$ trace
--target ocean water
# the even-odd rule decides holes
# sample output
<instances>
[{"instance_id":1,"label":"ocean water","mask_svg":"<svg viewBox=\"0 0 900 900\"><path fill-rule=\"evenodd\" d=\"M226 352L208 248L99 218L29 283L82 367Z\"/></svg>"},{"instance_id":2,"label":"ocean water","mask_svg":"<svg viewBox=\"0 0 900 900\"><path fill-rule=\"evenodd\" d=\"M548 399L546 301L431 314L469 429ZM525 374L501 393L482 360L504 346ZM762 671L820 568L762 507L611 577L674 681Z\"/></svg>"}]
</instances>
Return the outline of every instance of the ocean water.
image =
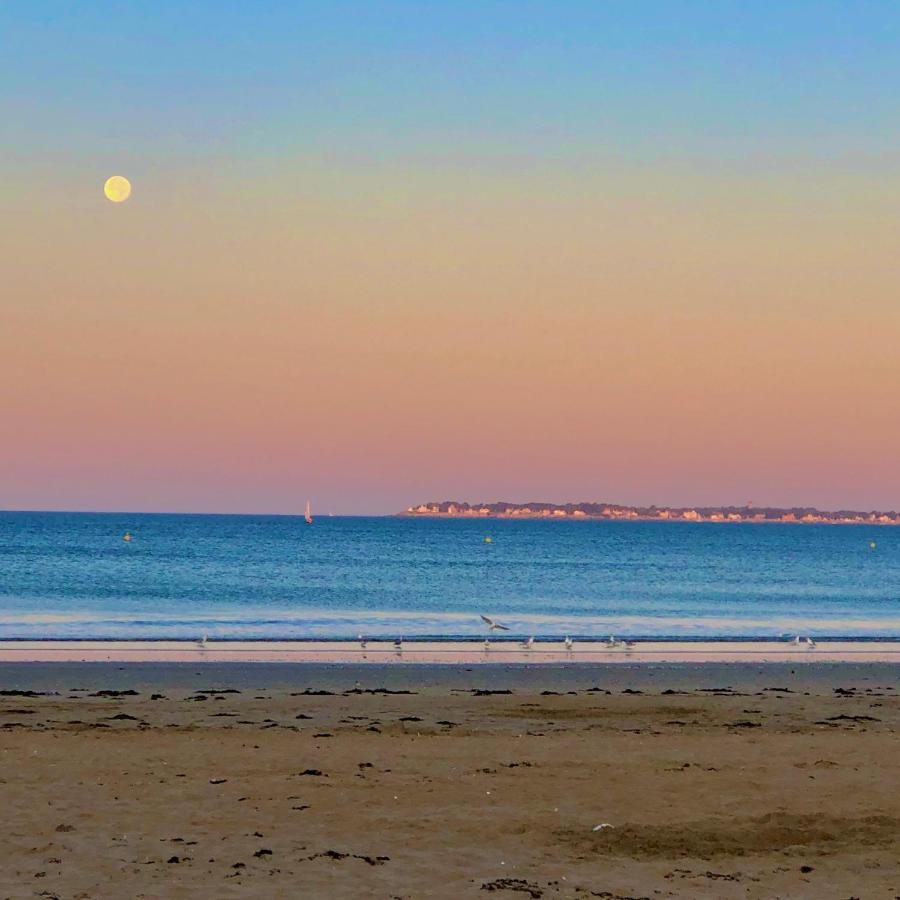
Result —
<instances>
[{"instance_id":1,"label":"ocean water","mask_svg":"<svg viewBox=\"0 0 900 900\"><path fill-rule=\"evenodd\" d=\"M0 513L0 638L192 638L269 639L380 636L476 637L485 634L478 613L496 616L516 635L706 638L771 637L799 633L825 637L900 637L900 527L626 522L474 521L363 517L321 517L309 528L300 517L37 513Z\"/></svg>"}]
</instances>

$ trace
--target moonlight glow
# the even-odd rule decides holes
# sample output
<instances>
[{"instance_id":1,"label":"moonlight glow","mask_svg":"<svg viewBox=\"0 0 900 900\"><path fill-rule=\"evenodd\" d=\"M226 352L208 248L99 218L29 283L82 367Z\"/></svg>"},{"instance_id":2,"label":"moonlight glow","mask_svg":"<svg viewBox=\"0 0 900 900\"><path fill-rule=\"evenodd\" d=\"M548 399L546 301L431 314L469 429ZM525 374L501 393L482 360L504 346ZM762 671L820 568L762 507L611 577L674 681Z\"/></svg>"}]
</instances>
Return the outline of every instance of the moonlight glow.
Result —
<instances>
[{"instance_id":1,"label":"moonlight glow","mask_svg":"<svg viewBox=\"0 0 900 900\"><path fill-rule=\"evenodd\" d=\"M111 201L115 203L123 202L128 199L131 193L131 185L128 179L123 176L116 175L109 178L104 185L104 195Z\"/></svg>"}]
</instances>

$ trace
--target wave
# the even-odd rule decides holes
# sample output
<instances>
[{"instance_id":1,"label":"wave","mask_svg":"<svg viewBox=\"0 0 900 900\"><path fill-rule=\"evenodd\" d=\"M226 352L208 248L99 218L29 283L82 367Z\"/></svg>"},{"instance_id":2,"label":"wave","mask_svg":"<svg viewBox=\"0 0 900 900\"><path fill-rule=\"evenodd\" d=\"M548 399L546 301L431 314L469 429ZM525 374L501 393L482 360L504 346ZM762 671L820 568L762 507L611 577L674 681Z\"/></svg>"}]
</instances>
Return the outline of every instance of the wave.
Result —
<instances>
[{"instance_id":1,"label":"wave","mask_svg":"<svg viewBox=\"0 0 900 900\"><path fill-rule=\"evenodd\" d=\"M0 611L0 639L74 638L91 639L157 639L194 638L204 632L217 639L350 639L358 635L437 639L476 638L488 633L477 615L456 612L306 609L301 612L244 609L236 612L209 609L176 616L163 612L142 614L139 618L126 612L86 611L60 613ZM801 633L823 638L884 638L900 636L900 615L876 617L785 615L774 617L735 617L717 616L687 617L675 615L569 615L518 614L499 617L509 628L508 637L532 635L551 637L567 634L582 639L605 637L611 633L629 637L682 639L777 638Z\"/></svg>"}]
</instances>

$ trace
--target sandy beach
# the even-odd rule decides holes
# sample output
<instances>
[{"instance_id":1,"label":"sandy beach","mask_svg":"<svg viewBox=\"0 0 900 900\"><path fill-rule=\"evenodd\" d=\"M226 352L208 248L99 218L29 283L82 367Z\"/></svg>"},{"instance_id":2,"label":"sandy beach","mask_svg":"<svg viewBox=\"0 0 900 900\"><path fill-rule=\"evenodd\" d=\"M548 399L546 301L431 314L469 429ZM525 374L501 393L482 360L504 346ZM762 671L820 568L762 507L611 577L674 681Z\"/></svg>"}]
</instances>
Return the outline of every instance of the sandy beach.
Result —
<instances>
[{"instance_id":1,"label":"sandy beach","mask_svg":"<svg viewBox=\"0 0 900 900\"><path fill-rule=\"evenodd\" d=\"M0 896L79 898L367 897L653 898L894 897L900 894L900 747L897 667L888 663L730 663L534 665L255 664L0 662L0 791L6 815L0 846Z\"/></svg>"}]
</instances>

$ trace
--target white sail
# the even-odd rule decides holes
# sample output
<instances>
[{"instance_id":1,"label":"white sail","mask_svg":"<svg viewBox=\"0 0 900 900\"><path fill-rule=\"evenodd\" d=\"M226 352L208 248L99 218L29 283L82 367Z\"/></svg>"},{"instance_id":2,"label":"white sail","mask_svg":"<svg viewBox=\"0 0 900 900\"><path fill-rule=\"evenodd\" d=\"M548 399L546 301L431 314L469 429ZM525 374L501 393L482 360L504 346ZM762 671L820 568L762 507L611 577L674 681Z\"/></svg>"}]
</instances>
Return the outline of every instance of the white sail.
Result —
<instances>
[{"instance_id":1,"label":"white sail","mask_svg":"<svg viewBox=\"0 0 900 900\"><path fill-rule=\"evenodd\" d=\"M305 520L307 524L312 524L313 520L311 513L311 505L308 499L306 503L305 516Z\"/></svg>"}]
</instances>

